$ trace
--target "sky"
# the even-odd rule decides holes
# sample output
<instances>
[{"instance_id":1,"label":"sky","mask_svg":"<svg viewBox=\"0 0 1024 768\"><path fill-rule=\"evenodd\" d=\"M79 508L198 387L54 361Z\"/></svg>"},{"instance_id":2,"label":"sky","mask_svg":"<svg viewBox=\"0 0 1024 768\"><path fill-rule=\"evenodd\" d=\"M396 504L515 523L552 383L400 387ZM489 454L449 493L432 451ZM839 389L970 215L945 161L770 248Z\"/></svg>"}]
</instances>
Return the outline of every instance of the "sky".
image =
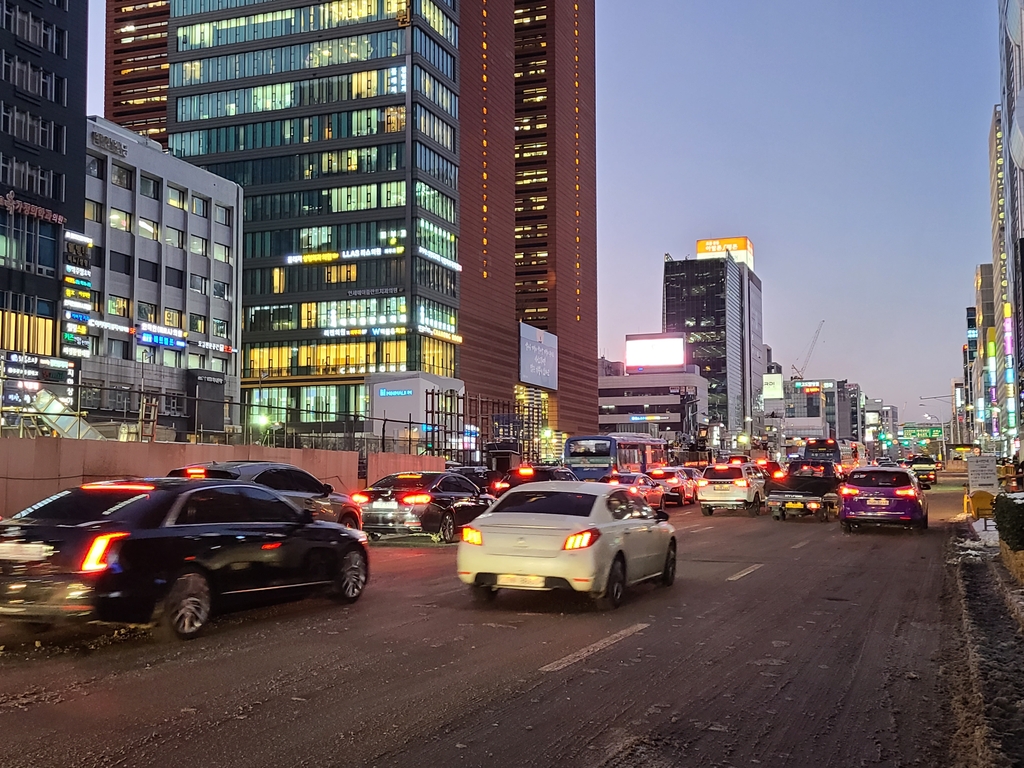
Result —
<instances>
[{"instance_id":1,"label":"sky","mask_svg":"<svg viewBox=\"0 0 1024 768\"><path fill-rule=\"evenodd\" d=\"M992 260L987 136L999 90L997 0L845 0L597 0L599 347L607 357L622 360L625 334L661 331L661 288L664 253L679 259L694 255L696 239L747 236L755 243L755 270L763 283L765 340L788 375L802 361L819 321L826 323L804 376L856 380L868 395L898 406L904 419L920 418L925 411L948 417L948 404L919 397L949 394L951 378L961 376L961 349L965 334L964 308L974 304L973 274L978 263ZM89 114L102 114L103 1L90 0Z\"/></svg>"}]
</instances>

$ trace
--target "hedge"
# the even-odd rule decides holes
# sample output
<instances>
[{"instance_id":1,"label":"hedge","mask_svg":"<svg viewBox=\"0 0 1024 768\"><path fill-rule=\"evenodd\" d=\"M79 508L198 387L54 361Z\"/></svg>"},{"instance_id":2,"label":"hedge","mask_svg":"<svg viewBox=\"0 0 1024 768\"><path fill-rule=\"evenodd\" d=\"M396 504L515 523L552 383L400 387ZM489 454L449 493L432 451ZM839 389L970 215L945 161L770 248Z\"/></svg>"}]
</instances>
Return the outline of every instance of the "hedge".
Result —
<instances>
[{"instance_id":1,"label":"hedge","mask_svg":"<svg viewBox=\"0 0 1024 768\"><path fill-rule=\"evenodd\" d=\"M994 517L996 526L1000 539L1013 551L1024 551L1024 497L1018 498L1001 493L994 501Z\"/></svg>"}]
</instances>

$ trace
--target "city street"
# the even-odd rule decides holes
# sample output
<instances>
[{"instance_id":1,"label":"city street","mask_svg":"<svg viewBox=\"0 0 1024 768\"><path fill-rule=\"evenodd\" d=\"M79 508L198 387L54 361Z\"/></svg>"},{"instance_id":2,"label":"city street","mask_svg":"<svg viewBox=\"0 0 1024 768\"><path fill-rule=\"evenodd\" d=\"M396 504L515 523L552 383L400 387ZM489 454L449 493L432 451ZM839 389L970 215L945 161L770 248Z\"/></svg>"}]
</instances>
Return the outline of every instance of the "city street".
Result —
<instances>
[{"instance_id":1,"label":"city street","mask_svg":"<svg viewBox=\"0 0 1024 768\"><path fill-rule=\"evenodd\" d=\"M949 694L939 671L950 622L943 554L949 518L961 511L958 485L931 492L931 528L923 535L903 530L841 534L838 523L749 517L734 512L705 518L693 507L670 510L680 544L678 578L673 587L642 586L616 612L600 613L586 599L557 594L501 594L494 607L477 607L455 577L455 547L373 547L370 585L358 604L344 608L320 598L251 610L220 618L205 636L192 643L158 644L144 630L101 631L17 640L8 627L0 627L0 764L6 767L179 765L566 766L824 766L948 764Z\"/></svg>"}]
</instances>

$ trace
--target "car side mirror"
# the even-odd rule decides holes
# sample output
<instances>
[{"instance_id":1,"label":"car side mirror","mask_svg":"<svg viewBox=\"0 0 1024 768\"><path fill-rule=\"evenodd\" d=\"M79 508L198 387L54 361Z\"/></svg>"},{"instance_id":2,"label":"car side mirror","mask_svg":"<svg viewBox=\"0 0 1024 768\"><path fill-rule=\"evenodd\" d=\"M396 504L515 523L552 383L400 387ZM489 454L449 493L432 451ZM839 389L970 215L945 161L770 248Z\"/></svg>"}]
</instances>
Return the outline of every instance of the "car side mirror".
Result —
<instances>
[{"instance_id":1,"label":"car side mirror","mask_svg":"<svg viewBox=\"0 0 1024 768\"><path fill-rule=\"evenodd\" d=\"M669 520L669 516L667 512L660 510L656 511L656 519L660 522L666 522Z\"/></svg>"},{"instance_id":2,"label":"car side mirror","mask_svg":"<svg viewBox=\"0 0 1024 768\"><path fill-rule=\"evenodd\" d=\"M328 496L334 492L334 488L331 484L325 483L323 485L323 495Z\"/></svg>"}]
</instances>

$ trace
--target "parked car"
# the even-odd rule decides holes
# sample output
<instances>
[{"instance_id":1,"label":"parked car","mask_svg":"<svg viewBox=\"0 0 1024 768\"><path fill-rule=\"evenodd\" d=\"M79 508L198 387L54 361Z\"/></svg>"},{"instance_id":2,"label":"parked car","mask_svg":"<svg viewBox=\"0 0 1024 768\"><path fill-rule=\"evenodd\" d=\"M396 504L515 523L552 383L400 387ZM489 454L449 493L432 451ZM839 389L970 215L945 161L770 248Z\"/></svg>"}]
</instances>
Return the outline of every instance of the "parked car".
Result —
<instances>
[{"instance_id":1,"label":"parked car","mask_svg":"<svg viewBox=\"0 0 1024 768\"><path fill-rule=\"evenodd\" d=\"M620 485L625 487L627 491L644 499L647 504L658 510L665 510L665 489L646 474L638 473L613 473L600 478L599 482L614 485Z\"/></svg>"},{"instance_id":2,"label":"parked car","mask_svg":"<svg viewBox=\"0 0 1024 768\"><path fill-rule=\"evenodd\" d=\"M458 529L469 523L486 510L495 499L462 475L452 472L408 472L389 475L375 482L364 490L353 495L353 499L363 506L363 529L376 539L385 534L437 533L445 543L456 542Z\"/></svg>"},{"instance_id":3,"label":"parked car","mask_svg":"<svg viewBox=\"0 0 1024 768\"><path fill-rule=\"evenodd\" d=\"M314 519L333 521L350 528L361 528L362 511L352 496L337 491L329 484L323 483L307 472L291 464L255 461L238 461L234 462L215 462L191 465L170 471L168 476L195 479L229 479L255 483L274 490L292 502L295 506L309 510Z\"/></svg>"},{"instance_id":4,"label":"parked car","mask_svg":"<svg viewBox=\"0 0 1024 768\"><path fill-rule=\"evenodd\" d=\"M926 496L922 490L923 486L913 472L902 468L871 467L851 471L844 484L839 488L841 503L839 518L844 532L849 532L862 526L898 525L923 531L928 528L928 505Z\"/></svg>"},{"instance_id":5,"label":"parked car","mask_svg":"<svg viewBox=\"0 0 1024 768\"><path fill-rule=\"evenodd\" d=\"M648 474L652 480L662 486L666 496L666 500L673 502L680 506L695 502L697 494L697 481L683 468L668 467L652 469Z\"/></svg>"},{"instance_id":6,"label":"parked car","mask_svg":"<svg viewBox=\"0 0 1024 768\"><path fill-rule=\"evenodd\" d=\"M161 631L184 640L201 634L216 607L235 596L326 586L337 600L352 602L359 598L368 580L366 535L332 522L314 520L308 509L298 509L278 493L254 484L222 479L195 480L162 478L152 480L91 483L57 493L0 523L0 619L44 625L69 620L139 623L156 622Z\"/></svg>"},{"instance_id":7,"label":"parked car","mask_svg":"<svg viewBox=\"0 0 1024 768\"><path fill-rule=\"evenodd\" d=\"M601 483L544 482L525 485L508 492L485 514L464 529L457 556L457 573L479 602L491 602L501 589L534 590L567 590L589 594L604 608L618 608L627 586L655 578L668 587L674 582L676 570L676 542L674 529L667 521L667 513L654 511L643 499L619 486Z\"/></svg>"},{"instance_id":8,"label":"parked car","mask_svg":"<svg viewBox=\"0 0 1024 768\"><path fill-rule=\"evenodd\" d=\"M568 468L557 465L521 465L503 476L501 480L495 482L492 487L494 494L497 498L510 489L526 483L557 481L579 482L579 478Z\"/></svg>"},{"instance_id":9,"label":"parked car","mask_svg":"<svg viewBox=\"0 0 1024 768\"><path fill-rule=\"evenodd\" d=\"M454 466L447 469L447 471L454 472L465 477L475 484L482 492L490 492L494 483L502 479L504 473L499 470L493 470L486 467L478 466Z\"/></svg>"},{"instance_id":10,"label":"parked car","mask_svg":"<svg viewBox=\"0 0 1024 768\"><path fill-rule=\"evenodd\" d=\"M764 476L751 464L730 464L711 465L705 469L702 478L698 483L698 499L700 503L702 514L709 517L717 509L745 509L750 516L759 516L764 498Z\"/></svg>"}]
</instances>

